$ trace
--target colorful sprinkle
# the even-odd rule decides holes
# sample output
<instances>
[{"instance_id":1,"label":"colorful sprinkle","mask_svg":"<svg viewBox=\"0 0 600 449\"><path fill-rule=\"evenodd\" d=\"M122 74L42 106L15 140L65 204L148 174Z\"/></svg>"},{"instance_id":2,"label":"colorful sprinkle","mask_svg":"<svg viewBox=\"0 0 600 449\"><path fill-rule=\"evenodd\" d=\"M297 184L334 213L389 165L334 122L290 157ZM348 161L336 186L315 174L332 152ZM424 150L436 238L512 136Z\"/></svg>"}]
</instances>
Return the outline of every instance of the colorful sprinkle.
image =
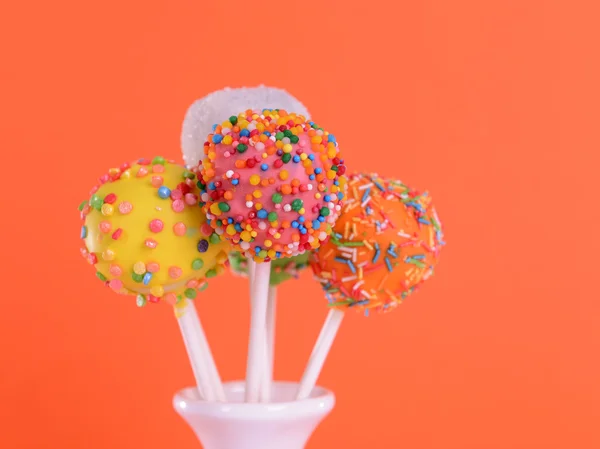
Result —
<instances>
[{"instance_id":1,"label":"colorful sprinkle","mask_svg":"<svg viewBox=\"0 0 600 449\"><path fill-rule=\"evenodd\" d=\"M144 245L147 247L151 249L155 249L158 245L158 243L155 239L149 238L147 238L146 240L145 238Z\"/></svg>"},{"instance_id":2,"label":"colorful sprinkle","mask_svg":"<svg viewBox=\"0 0 600 449\"><path fill-rule=\"evenodd\" d=\"M186 233L187 228L185 224L181 222L177 222L173 227L173 231L175 235L180 236L184 236Z\"/></svg>"},{"instance_id":3,"label":"colorful sprinkle","mask_svg":"<svg viewBox=\"0 0 600 449\"><path fill-rule=\"evenodd\" d=\"M143 307L146 305L147 301L146 297L144 295L138 294L136 297L136 305L141 308L142 307Z\"/></svg>"},{"instance_id":4,"label":"colorful sprinkle","mask_svg":"<svg viewBox=\"0 0 600 449\"><path fill-rule=\"evenodd\" d=\"M207 251L209 247L209 242L205 239L203 239L199 241L197 245L197 250L202 253L206 252Z\"/></svg>"},{"instance_id":5,"label":"colorful sprinkle","mask_svg":"<svg viewBox=\"0 0 600 449\"><path fill-rule=\"evenodd\" d=\"M182 276L183 272L183 270L179 267L175 266L171 266L168 271L169 275L170 278L174 279L178 279Z\"/></svg>"},{"instance_id":6,"label":"colorful sprinkle","mask_svg":"<svg viewBox=\"0 0 600 449\"><path fill-rule=\"evenodd\" d=\"M133 205L129 202L125 201L123 202L121 202L118 207L120 213L126 215L124 214L129 214L132 210L133 209Z\"/></svg>"},{"instance_id":7,"label":"colorful sprinkle","mask_svg":"<svg viewBox=\"0 0 600 449\"><path fill-rule=\"evenodd\" d=\"M154 219L150 221L149 226L150 231L155 233L159 233L163 230L164 224L161 219Z\"/></svg>"},{"instance_id":8,"label":"colorful sprinkle","mask_svg":"<svg viewBox=\"0 0 600 449\"><path fill-rule=\"evenodd\" d=\"M170 198L171 192L171 191L168 187L164 186L161 186L158 190L158 194L160 198L165 199L166 199Z\"/></svg>"}]
</instances>

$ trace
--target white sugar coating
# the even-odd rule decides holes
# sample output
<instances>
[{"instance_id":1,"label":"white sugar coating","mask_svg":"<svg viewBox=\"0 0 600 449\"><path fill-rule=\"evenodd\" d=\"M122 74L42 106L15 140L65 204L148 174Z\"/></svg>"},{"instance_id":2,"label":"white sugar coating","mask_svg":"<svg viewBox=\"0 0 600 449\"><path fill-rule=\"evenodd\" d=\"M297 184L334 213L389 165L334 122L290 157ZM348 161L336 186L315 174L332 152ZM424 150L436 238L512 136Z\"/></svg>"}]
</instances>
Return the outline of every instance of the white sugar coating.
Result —
<instances>
[{"instance_id":1,"label":"white sugar coating","mask_svg":"<svg viewBox=\"0 0 600 449\"><path fill-rule=\"evenodd\" d=\"M263 86L256 87L228 88L213 92L206 96L195 101L187 110L182 126L181 143L183 158L187 166L196 166L203 157L203 145L207 137L211 132L214 124L221 123L230 117L248 109L284 109L288 112L294 112L302 115L308 119L310 115L305 106L297 99L283 89Z\"/></svg>"}]
</instances>

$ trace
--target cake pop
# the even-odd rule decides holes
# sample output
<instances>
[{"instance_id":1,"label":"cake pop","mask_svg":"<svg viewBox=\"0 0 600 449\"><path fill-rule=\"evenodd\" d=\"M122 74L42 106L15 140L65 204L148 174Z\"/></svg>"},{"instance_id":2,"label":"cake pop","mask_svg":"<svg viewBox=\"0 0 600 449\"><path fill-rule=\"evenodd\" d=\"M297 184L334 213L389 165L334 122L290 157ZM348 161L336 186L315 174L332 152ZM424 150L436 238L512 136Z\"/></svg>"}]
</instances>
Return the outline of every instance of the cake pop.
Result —
<instances>
[{"instance_id":1,"label":"cake pop","mask_svg":"<svg viewBox=\"0 0 600 449\"><path fill-rule=\"evenodd\" d=\"M226 246L206 222L206 217L199 205L199 194L195 174L159 156L151 160L145 159L113 169L100 178L100 184L93 188L90 199L80 204L82 222L81 237L85 244L81 254L95 267L97 277L116 293L136 295L138 307L150 302L163 301L173 305L201 395L207 400L225 400L224 390L206 338L192 301L207 285L205 280L222 272L227 259Z\"/></svg>"},{"instance_id":2,"label":"cake pop","mask_svg":"<svg viewBox=\"0 0 600 449\"><path fill-rule=\"evenodd\" d=\"M235 249L259 262L294 256L318 247L329 235L339 213L344 196L342 179L346 168L340 156L335 137L302 116L281 110L252 111L248 110L216 126L204 145L206 156L200 168L204 188L202 199L210 224L218 234L231 241Z\"/></svg>"},{"instance_id":3,"label":"cake pop","mask_svg":"<svg viewBox=\"0 0 600 449\"><path fill-rule=\"evenodd\" d=\"M347 199L330 239L311 255L311 266L316 278L323 286L331 308L312 353L301 381L297 395L298 399L307 398L315 384L342 320L345 311L351 308L362 309L367 315L369 310L386 311L398 305L424 281L430 277L438 260L441 248L444 244L441 224L427 192L421 193L411 189L399 181L384 179L375 174L369 175L354 174L349 177Z\"/></svg>"},{"instance_id":4,"label":"cake pop","mask_svg":"<svg viewBox=\"0 0 600 449\"><path fill-rule=\"evenodd\" d=\"M330 240L313 254L311 265L316 277L323 286L331 307L342 309L348 308L369 309L384 311L397 305L414 291L421 283L432 275L444 242L441 224L427 192L421 193L411 189L399 181L384 179L375 174L371 175L354 174L348 178L348 198Z\"/></svg>"},{"instance_id":5,"label":"cake pop","mask_svg":"<svg viewBox=\"0 0 600 449\"><path fill-rule=\"evenodd\" d=\"M200 193L193 173L160 157L151 160L141 159L133 164L125 164L100 178L101 184L93 189L91 199L81 205L83 224L81 235L86 247L82 252L90 264L95 266L98 278L118 293L137 295L137 305L163 300L173 305L185 298L193 299L206 285L205 280L221 272L227 259L227 247L206 223L206 216L198 205Z\"/></svg>"}]
</instances>

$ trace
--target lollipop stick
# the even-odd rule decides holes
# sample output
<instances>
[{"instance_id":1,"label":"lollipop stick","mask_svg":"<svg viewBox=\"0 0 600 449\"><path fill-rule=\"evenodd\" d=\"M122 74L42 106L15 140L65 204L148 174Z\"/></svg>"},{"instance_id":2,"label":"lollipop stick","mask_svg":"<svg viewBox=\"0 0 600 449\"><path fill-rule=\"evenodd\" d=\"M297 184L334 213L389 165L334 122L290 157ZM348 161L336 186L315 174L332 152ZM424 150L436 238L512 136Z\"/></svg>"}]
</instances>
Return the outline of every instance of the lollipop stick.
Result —
<instances>
[{"instance_id":1,"label":"lollipop stick","mask_svg":"<svg viewBox=\"0 0 600 449\"><path fill-rule=\"evenodd\" d=\"M261 389L261 402L269 402L270 400L272 386L274 365L275 324L276 318L276 287L269 287L269 293L267 306L266 325L266 356L264 362L264 366L262 374Z\"/></svg>"},{"instance_id":2,"label":"lollipop stick","mask_svg":"<svg viewBox=\"0 0 600 449\"><path fill-rule=\"evenodd\" d=\"M270 287L269 292L267 314L267 339L269 359L269 380L272 381L273 377L274 364L275 334L276 312L276 303L277 299L276 297L277 291L277 287Z\"/></svg>"},{"instance_id":3,"label":"lollipop stick","mask_svg":"<svg viewBox=\"0 0 600 449\"><path fill-rule=\"evenodd\" d=\"M193 372L200 395L207 401L215 401L215 394L210 379L208 365L202 349L202 345L198 344L205 336L192 303L186 299L187 303L182 310L176 310L177 319Z\"/></svg>"},{"instance_id":4,"label":"lollipop stick","mask_svg":"<svg viewBox=\"0 0 600 449\"><path fill-rule=\"evenodd\" d=\"M192 301L188 301L187 312L192 315L198 330L198 339L196 340L200 346L200 349L204 356L205 363L207 364L210 384L212 385L217 402L226 402L226 397L222 381L220 376L205 333L198 314Z\"/></svg>"},{"instance_id":5,"label":"lollipop stick","mask_svg":"<svg viewBox=\"0 0 600 449\"><path fill-rule=\"evenodd\" d=\"M270 401L271 391L269 379L269 354L268 339L267 332L264 333L263 356L261 360L260 381L260 387L259 398L260 402L267 403Z\"/></svg>"},{"instance_id":6,"label":"lollipop stick","mask_svg":"<svg viewBox=\"0 0 600 449\"><path fill-rule=\"evenodd\" d=\"M254 279L252 292L250 333L246 377L246 402L258 402L261 382L261 371L264 365L262 361L266 353L265 343L266 325L266 319L271 263L267 262L256 264L252 260L251 264L255 264L254 271Z\"/></svg>"},{"instance_id":7,"label":"lollipop stick","mask_svg":"<svg viewBox=\"0 0 600 449\"><path fill-rule=\"evenodd\" d=\"M254 278L254 273L256 264L255 264L251 258L247 258L248 268L248 276L250 291L250 300L252 301L253 290Z\"/></svg>"},{"instance_id":8,"label":"lollipop stick","mask_svg":"<svg viewBox=\"0 0 600 449\"><path fill-rule=\"evenodd\" d=\"M297 395L298 400L307 398L310 394L315 385L339 328L345 313L335 309L331 309L322 328L319 336L311 354L309 361L302 377Z\"/></svg>"},{"instance_id":9,"label":"lollipop stick","mask_svg":"<svg viewBox=\"0 0 600 449\"><path fill-rule=\"evenodd\" d=\"M268 365L267 339L267 335L265 332L265 338L263 351L261 355L260 366L261 364L260 376L261 374L260 397L260 402L268 402L270 399L269 391L268 393L266 390L268 386L266 382L267 369ZM247 258L248 268L248 276L250 291L250 300L251 306L254 302L253 298L254 294L254 273L256 265L251 258Z\"/></svg>"}]
</instances>

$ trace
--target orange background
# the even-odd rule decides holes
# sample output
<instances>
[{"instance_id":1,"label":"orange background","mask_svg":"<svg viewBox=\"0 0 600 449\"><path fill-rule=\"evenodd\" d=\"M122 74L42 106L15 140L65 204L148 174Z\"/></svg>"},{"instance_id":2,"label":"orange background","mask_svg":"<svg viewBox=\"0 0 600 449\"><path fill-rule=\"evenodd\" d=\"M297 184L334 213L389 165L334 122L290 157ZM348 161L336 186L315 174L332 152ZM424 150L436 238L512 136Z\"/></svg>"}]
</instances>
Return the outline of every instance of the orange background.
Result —
<instances>
[{"instance_id":1,"label":"orange background","mask_svg":"<svg viewBox=\"0 0 600 449\"><path fill-rule=\"evenodd\" d=\"M180 159L179 136L184 111L193 100L223 86L269 84L287 88L308 106L315 119L336 134L349 167L369 169L431 191L446 229L447 245L436 277L392 315L365 317L353 314L346 320L319 382L336 390L339 405L311 440L309 448L512 448L600 448L600 296L594 283L598 249L599 51L598 8L578 1L491 1L245 2L107 0L103 2L56 0L3 2L0 13L1 247L3 257L0 297L0 448L197 448L193 434L170 407L174 391L194 382L175 321L166 305L139 309L103 287L79 255L78 205L103 170L128 159L159 154ZM248 314L244 280L225 276L215 280L198 304L222 374L229 380L244 375ZM305 272L303 291L291 282L281 288L276 376L298 380L326 311L320 289ZM387 136L387 144L372 149L364 127Z\"/></svg>"}]
</instances>

